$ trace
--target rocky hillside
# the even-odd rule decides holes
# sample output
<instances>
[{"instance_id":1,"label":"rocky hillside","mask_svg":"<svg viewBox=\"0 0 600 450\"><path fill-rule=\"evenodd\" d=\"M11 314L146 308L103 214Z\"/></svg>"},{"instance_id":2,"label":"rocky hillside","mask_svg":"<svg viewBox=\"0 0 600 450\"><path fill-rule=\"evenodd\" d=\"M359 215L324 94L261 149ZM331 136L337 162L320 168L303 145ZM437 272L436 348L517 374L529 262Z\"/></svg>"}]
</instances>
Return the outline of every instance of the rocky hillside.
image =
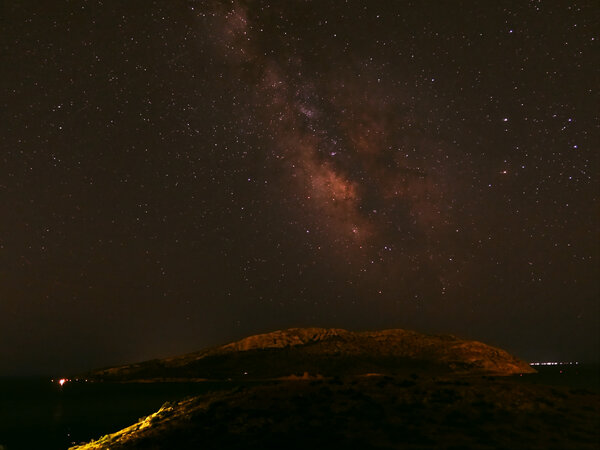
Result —
<instances>
[{"instance_id":1,"label":"rocky hillside","mask_svg":"<svg viewBox=\"0 0 600 450\"><path fill-rule=\"evenodd\" d=\"M597 426L599 417L598 395L588 391L535 385L522 382L527 377L447 377L430 379L414 376L409 378L369 377L272 383L250 387L238 386L227 391L217 392L166 404L157 412L120 431L75 448L71 450L228 449L416 449L596 449L600 434Z\"/></svg>"},{"instance_id":2,"label":"rocky hillside","mask_svg":"<svg viewBox=\"0 0 600 450\"><path fill-rule=\"evenodd\" d=\"M412 372L453 373L480 373L503 375L535 372L529 365L504 351L476 341L463 340L449 335L427 335L399 329L377 331L353 332L341 329L305 328L293 328L254 336L218 347L178 357L98 370L84 375L88 378L100 380L125 381L159 379L266 379L306 373L324 376L358 375L372 373L395 375Z\"/></svg>"}]
</instances>

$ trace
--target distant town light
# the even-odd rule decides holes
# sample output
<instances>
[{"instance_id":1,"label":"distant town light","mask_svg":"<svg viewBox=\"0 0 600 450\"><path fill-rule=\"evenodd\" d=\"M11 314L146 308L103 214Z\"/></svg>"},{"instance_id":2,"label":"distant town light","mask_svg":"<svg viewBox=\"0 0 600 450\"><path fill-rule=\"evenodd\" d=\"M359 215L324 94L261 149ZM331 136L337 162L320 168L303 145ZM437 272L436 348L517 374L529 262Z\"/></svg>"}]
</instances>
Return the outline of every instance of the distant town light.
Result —
<instances>
[{"instance_id":1,"label":"distant town light","mask_svg":"<svg viewBox=\"0 0 600 450\"><path fill-rule=\"evenodd\" d=\"M63 386L67 381L67 380L63 378L64 379L60 379L58 382L60 386Z\"/></svg>"},{"instance_id":2,"label":"distant town light","mask_svg":"<svg viewBox=\"0 0 600 450\"><path fill-rule=\"evenodd\" d=\"M549 366L568 365L579 365L578 361L572 361L568 362L535 362L529 364L532 366Z\"/></svg>"}]
</instances>

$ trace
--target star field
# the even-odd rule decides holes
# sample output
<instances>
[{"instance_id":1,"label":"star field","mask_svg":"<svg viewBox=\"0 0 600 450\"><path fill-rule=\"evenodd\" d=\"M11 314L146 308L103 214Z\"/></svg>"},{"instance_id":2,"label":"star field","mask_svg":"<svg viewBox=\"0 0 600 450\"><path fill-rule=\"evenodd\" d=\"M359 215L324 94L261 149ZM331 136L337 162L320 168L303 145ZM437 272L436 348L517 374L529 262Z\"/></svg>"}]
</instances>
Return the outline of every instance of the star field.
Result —
<instances>
[{"instance_id":1,"label":"star field","mask_svg":"<svg viewBox=\"0 0 600 450\"><path fill-rule=\"evenodd\" d=\"M598 359L598 163L599 9L593 2L543 1L516 2L308 1L135 1L124 3L102 1L43 5L23 1L5 7L2 16L2 84L0 134L0 373L53 373L183 353L255 333L292 326L330 326L360 329L395 327L449 333L490 342L533 360Z\"/></svg>"}]
</instances>

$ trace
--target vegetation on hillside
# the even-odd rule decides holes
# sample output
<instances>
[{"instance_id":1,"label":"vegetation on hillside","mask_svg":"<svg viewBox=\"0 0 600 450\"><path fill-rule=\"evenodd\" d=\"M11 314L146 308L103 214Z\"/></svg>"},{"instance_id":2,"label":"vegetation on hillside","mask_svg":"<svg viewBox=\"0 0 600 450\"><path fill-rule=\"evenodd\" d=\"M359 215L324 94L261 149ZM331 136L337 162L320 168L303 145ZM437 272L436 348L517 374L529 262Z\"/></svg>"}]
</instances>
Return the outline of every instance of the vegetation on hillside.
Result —
<instances>
[{"instance_id":1,"label":"vegetation on hillside","mask_svg":"<svg viewBox=\"0 0 600 450\"><path fill-rule=\"evenodd\" d=\"M563 389L520 383L512 379L495 379L488 377L448 377L424 378L414 375L408 379L378 376L322 380L284 382L214 393L163 406L158 412L119 432L73 449L81 450L193 449L202 448L289 449L325 448L338 449L422 449L563 448L596 449L600 437L597 426L599 416L598 395L587 391Z\"/></svg>"}]
</instances>

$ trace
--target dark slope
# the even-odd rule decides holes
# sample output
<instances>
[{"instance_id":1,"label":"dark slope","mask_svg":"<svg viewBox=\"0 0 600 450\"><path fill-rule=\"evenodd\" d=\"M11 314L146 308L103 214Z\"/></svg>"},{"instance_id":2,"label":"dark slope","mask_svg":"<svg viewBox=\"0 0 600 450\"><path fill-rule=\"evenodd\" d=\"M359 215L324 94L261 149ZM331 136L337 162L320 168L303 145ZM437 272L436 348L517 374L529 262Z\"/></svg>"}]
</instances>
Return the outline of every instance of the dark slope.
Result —
<instances>
[{"instance_id":1,"label":"dark slope","mask_svg":"<svg viewBox=\"0 0 600 450\"><path fill-rule=\"evenodd\" d=\"M564 389L520 383L517 378L455 377L427 378L358 377L341 380L288 381L250 388L238 388L164 405L158 412L119 432L82 446L77 450L206 449L431 449L595 449L598 442L598 395L585 391Z\"/></svg>"}]
</instances>

